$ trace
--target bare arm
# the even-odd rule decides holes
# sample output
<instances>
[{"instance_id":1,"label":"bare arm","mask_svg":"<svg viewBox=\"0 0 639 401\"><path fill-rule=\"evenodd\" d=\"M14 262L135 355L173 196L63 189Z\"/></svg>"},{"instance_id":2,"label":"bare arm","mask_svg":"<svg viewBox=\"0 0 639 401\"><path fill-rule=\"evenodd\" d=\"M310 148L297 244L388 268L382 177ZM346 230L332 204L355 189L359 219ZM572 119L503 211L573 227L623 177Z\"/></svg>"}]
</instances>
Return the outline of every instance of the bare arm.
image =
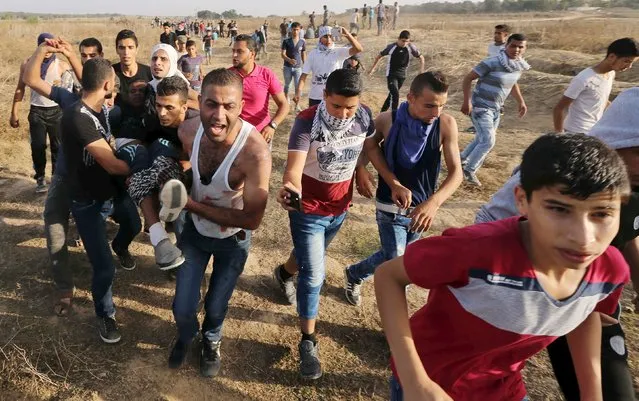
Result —
<instances>
[{"instance_id":1,"label":"bare arm","mask_svg":"<svg viewBox=\"0 0 639 401\"><path fill-rule=\"evenodd\" d=\"M46 43L44 43L37 47L35 52L29 59L24 67L24 71L22 77L24 84L28 86L39 94L48 98L50 98L52 86L41 78L40 73L40 67L45 57L46 53L52 50Z\"/></svg>"},{"instance_id":2,"label":"bare arm","mask_svg":"<svg viewBox=\"0 0 639 401\"><path fill-rule=\"evenodd\" d=\"M73 49L72 45L67 41L59 37L57 40L61 53L66 57L70 64L73 71L77 78L81 83L82 77L83 67L81 61L77 56Z\"/></svg>"},{"instance_id":3,"label":"bare arm","mask_svg":"<svg viewBox=\"0 0 639 401\"><path fill-rule=\"evenodd\" d=\"M25 84L23 80L23 74L26 62L21 65L19 74L18 81L14 94L11 111L10 118L10 123L11 127L15 128L19 128L19 120L18 116L21 103L24 97L25 89Z\"/></svg>"},{"instance_id":4,"label":"bare arm","mask_svg":"<svg viewBox=\"0 0 639 401\"><path fill-rule=\"evenodd\" d=\"M564 95L559 101L553 109L553 121L554 127L556 132L563 132L564 128L564 115L565 111L570 105L574 100Z\"/></svg>"},{"instance_id":5,"label":"bare arm","mask_svg":"<svg viewBox=\"0 0 639 401\"><path fill-rule=\"evenodd\" d=\"M380 54L378 54L374 61L374 62L369 71L369 75L372 75L375 70L376 67L379 62L383 56Z\"/></svg>"},{"instance_id":6,"label":"bare arm","mask_svg":"<svg viewBox=\"0 0 639 401\"><path fill-rule=\"evenodd\" d=\"M473 81L479 78L479 75L475 71L471 71L470 73L465 76L462 83L463 93L464 96L461 110L463 114L470 115L472 110L471 99L471 87Z\"/></svg>"},{"instance_id":7,"label":"bare arm","mask_svg":"<svg viewBox=\"0 0 639 401\"><path fill-rule=\"evenodd\" d=\"M425 400L447 400L452 401L435 382L430 379L425 370L416 349L409 324L408 309L405 288L411 282L405 270L403 256L381 264L376 270L374 282L377 303L385 335L395 362L396 369L404 391L406 399Z\"/></svg>"},{"instance_id":8,"label":"bare arm","mask_svg":"<svg viewBox=\"0 0 639 401\"><path fill-rule=\"evenodd\" d=\"M452 195L462 182L463 178L458 140L458 129L456 121L452 116L445 114L440 117L441 126L440 133L442 140L442 147L444 159L448 172L446 177L439 188L431 197L439 207L444 202Z\"/></svg>"},{"instance_id":9,"label":"bare arm","mask_svg":"<svg viewBox=\"0 0 639 401\"><path fill-rule=\"evenodd\" d=\"M351 44L351 48L349 50L349 55L352 56L357 54L363 51L363 47L357 39L353 37L350 33L346 28L342 27L341 29L343 34Z\"/></svg>"},{"instance_id":10,"label":"bare arm","mask_svg":"<svg viewBox=\"0 0 639 401\"><path fill-rule=\"evenodd\" d=\"M99 139L85 146L85 148L94 158L98 163L101 166L111 175L115 175L126 176L130 174L130 169L127 163L119 159L115 156L111 147L104 139Z\"/></svg>"},{"instance_id":11,"label":"bare arm","mask_svg":"<svg viewBox=\"0 0 639 401\"><path fill-rule=\"evenodd\" d=\"M295 151L289 151L288 154L286 170L283 175L282 183L283 183L278 193L277 200L285 210L295 210L288 207L289 201L289 195L285 188L288 188L295 191L301 196L302 192L302 175L307 156L307 152Z\"/></svg>"},{"instance_id":12,"label":"bare arm","mask_svg":"<svg viewBox=\"0 0 639 401\"><path fill-rule=\"evenodd\" d=\"M259 143L253 139L255 148L249 158L242 163L242 171L245 177L243 195L243 209L237 209L214 206L198 202L189 197L185 209L215 223L225 227L235 227L250 230L254 230L258 228L263 218L268 198L269 181L271 170L271 157L270 152L264 141L259 138Z\"/></svg>"},{"instance_id":13,"label":"bare arm","mask_svg":"<svg viewBox=\"0 0 639 401\"><path fill-rule=\"evenodd\" d=\"M582 401L603 401L601 378L601 343L602 329L601 320L598 312L594 312L574 330L566 336L575 369L580 391Z\"/></svg>"},{"instance_id":14,"label":"bare arm","mask_svg":"<svg viewBox=\"0 0 639 401\"><path fill-rule=\"evenodd\" d=\"M515 83L511 92L512 92L513 95L519 106L519 117L524 117L527 112L527 107L526 105L518 83Z\"/></svg>"},{"instance_id":15,"label":"bare arm","mask_svg":"<svg viewBox=\"0 0 639 401\"><path fill-rule=\"evenodd\" d=\"M281 92L271 96L273 100L277 106L277 110L275 115L273 116L272 121L275 121L278 125L285 119L289 112L290 107L286 98L283 92Z\"/></svg>"},{"instance_id":16,"label":"bare arm","mask_svg":"<svg viewBox=\"0 0 639 401\"><path fill-rule=\"evenodd\" d=\"M424 73L425 69L425 59L423 55L421 55L419 56L420 62L420 73Z\"/></svg>"},{"instance_id":17,"label":"bare arm","mask_svg":"<svg viewBox=\"0 0 639 401\"><path fill-rule=\"evenodd\" d=\"M305 51L304 49L301 53L301 57L303 65L305 62L306 64L307 54L306 49Z\"/></svg>"},{"instance_id":18,"label":"bare arm","mask_svg":"<svg viewBox=\"0 0 639 401\"><path fill-rule=\"evenodd\" d=\"M187 106L195 110L199 110L200 106L199 105L199 95L196 91L189 87Z\"/></svg>"}]
</instances>

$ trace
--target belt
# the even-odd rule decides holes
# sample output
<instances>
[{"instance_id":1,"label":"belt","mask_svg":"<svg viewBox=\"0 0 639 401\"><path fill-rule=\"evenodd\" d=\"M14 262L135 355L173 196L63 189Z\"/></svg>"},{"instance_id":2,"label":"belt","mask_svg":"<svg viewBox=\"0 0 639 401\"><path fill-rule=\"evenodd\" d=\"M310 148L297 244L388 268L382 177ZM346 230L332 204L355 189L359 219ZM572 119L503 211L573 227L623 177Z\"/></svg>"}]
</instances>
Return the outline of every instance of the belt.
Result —
<instances>
[{"instance_id":1,"label":"belt","mask_svg":"<svg viewBox=\"0 0 639 401\"><path fill-rule=\"evenodd\" d=\"M400 207L392 204L388 204L380 202L381 201L376 201L376 209L380 211L396 214L403 216L407 216L414 208L411 207L406 209Z\"/></svg>"}]
</instances>

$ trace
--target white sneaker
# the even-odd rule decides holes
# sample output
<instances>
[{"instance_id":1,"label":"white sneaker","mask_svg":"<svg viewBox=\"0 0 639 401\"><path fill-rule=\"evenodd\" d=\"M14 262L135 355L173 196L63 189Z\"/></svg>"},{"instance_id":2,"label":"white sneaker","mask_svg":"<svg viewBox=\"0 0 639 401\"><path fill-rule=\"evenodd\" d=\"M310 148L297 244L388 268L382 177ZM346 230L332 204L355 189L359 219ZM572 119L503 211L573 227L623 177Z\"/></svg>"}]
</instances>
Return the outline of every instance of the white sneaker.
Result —
<instances>
[{"instance_id":1,"label":"white sneaker","mask_svg":"<svg viewBox=\"0 0 639 401\"><path fill-rule=\"evenodd\" d=\"M171 222L176 220L187 202L188 196L186 189L183 183L176 179L171 179L165 183L160 193L159 198L162 205L159 214L160 221Z\"/></svg>"}]
</instances>

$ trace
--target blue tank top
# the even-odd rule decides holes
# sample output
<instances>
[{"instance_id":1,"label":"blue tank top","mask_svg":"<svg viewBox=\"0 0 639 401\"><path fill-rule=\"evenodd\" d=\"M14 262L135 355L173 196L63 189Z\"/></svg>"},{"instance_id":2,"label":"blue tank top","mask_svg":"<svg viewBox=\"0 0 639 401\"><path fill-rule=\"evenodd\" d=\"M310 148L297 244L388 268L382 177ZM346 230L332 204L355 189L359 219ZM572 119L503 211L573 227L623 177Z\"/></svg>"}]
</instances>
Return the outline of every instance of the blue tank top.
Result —
<instances>
[{"instance_id":1,"label":"blue tank top","mask_svg":"<svg viewBox=\"0 0 639 401\"><path fill-rule=\"evenodd\" d=\"M432 123L434 124L427 139L427 144L422 156L415 166L411 169L403 168L398 162L394 163L394 174L403 186L411 190L412 194L412 200L411 207L415 207L430 197L435 191L441 163L440 140L439 118ZM393 204L390 188L380 175L378 182L378 187L376 193L376 199L382 203ZM393 122L395 118L395 112L393 112Z\"/></svg>"}]
</instances>

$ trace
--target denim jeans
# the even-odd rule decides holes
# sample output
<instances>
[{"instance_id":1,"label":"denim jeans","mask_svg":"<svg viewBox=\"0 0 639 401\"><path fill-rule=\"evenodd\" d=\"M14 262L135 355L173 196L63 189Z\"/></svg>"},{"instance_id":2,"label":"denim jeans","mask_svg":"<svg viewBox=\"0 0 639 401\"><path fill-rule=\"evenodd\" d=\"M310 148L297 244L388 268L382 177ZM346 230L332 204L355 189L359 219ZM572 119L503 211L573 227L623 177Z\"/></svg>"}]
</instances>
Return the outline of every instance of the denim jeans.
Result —
<instances>
[{"instance_id":1,"label":"denim jeans","mask_svg":"<svg viewBox=\"0 0 639 401\"><path fill-rule=\"evenodd\" d=\"M389 381L390 393L390 401L403 401L403 390L397 378L393 374ZM530 401L529 397L525 396L521 401Z\"/></svg>"},{"instance_id":2,"label":"denim jeans","mask_svg":"<svg viewBox=\"0 0 639 401\"><path fill-rule=\"evenodd\" d=\"M403 255L408 244L417 240L421 236L417 233L409 232L409 227L411 222L410 218L400 215L377 210L376 217L381 245L381 250L373 254L366 259L348 268L349 276L355 280L365 280L374 274L376 268L384 262Z\"/></svg>"},{"instance_id":3,"label":"denim jeans","mask_svg":"<svg viewBox=\"0 0 639 401\"><path fill-rule=\"evenodd\" d=\"M62 116L62 112L60 106L48 107L31 106L28 117L30 136L30 141L33 165L35 172L34 178L38 179L45 176L46 160L46 139L48 133L51 153L52 172L55 171L55 167L61 135L60 134L60 121Z\"/></svg>"},{"instance_id":4,"label":"denim jeans","mask_svg":"<svg viewBox=\"0 0 639 401\"><path fill-rule=\"evenodd\" d=\"M77 228L93 270L92 285L91 289L96 315L100 317L114 316L115 308L112 297L112 286L115 270L111 252L107 239L106 224L101 213L104 202L95 200L83 201L71 200L71 211L74 217ZM114 198L113 218L119 225L119 230L112 242L111 246L116 253L127 249L134 238L141 231L141 222L136 206L128 195L124 194Z\"/></svg>"},{"instance_id":5,"label":"denim jeans","mask_svg":"<svg viewBox=\"0 0 639 401\"><path fill-rule=\"evenodd\" d=\"M475 136L471 142L466 147L461 154L461 159L468 161L464 169L471 172L475 172L480 168L491 149L494 147L496 139L496 131L499 125L501 113L497 110L481 108L474 108L471 113L471 120L476 131Z\"/></svg>"},{"instance_id":6,"label":"denim jeans","mask_svg":"<svg viewBox=\"0 0 639 401\"><path fill-rule=\"evenodd\" d=\"M191 216L187 215L186 221L178 240L178 245L182 251L186 261L177 272L176 279L176 289L173 304L173 313L177 326L180 341L187 343L191 341L197 333L199 326L197 316L200 297L200 287L208 262L213 256L213 269L204 303L205 317L202 326L202 335L212 342L218 342L222 336L222 327L228 308L228 304L235 288L236 282L243 270L248 256L251 239L251 231L243 230L230 237L222 239L207 237L200 234L194 226Z\"/></svg>"},{"instance_id":7,"label":"denim jeans","mask_svg":"<svg viewBox=\"0 0 639 401\"><path fill-rule=\"evenodd\" d=\"M377 29L378 29L377 33L378 37L382 33L384 24L384 19L382 18L377 18Z\"/></svg>"},{"instance_id":8,"label":"denim jeans","mask_svg":"<svg viewBox=\"0 0 639 401\"><path fill-rule=\"evenodd\" d=\"M405 77L400 77L391 75L387 77L387 85L389 93L381 109L381 113L389 109L390 106L393 111L398 110L399 102L399 91L405 81Z\"/></svg>"},{"instance_id":9,"label":"denim jeans","mask_svg":"<svg viewBox=\"0 0 639 401\"><path fill-rule=\"evenodd\" d=\"M71 291L74 287L72 273L68 261L67 237L69 224L70 206L71 202L68 195L68 185L64 176L53 174L45 202L43 215L44 219L45 234L52 272L53 280L57 289L62 292Z\"/></svg>"},{"instance_id":10,"label":"denim jeans","mask_svg":"<svg viewBox=\"0 0 639 401\"><path fill-rule=\"evenodd\" d=\"M299 316L304 319L313 319L317 317L319 308L319 295L325 276L325 253L326 249L339 230L346 216L346 212L336 216L325 216L295 212L289 212L290 226L296 260L299 267L298 274L297 299L298 311Z\"/></svg>"},{"instance_id":11,"label":"denim jeans","mask_svg":"<svg viewBox=\"0 0 639 401\"><path fill-rule=\"evenodd\" d=\"M296 90L302 73L302 67L291 67L285 65L283 68L284 79L285 81L284 88L284 92L285 96L288 96L290 84L293 79L294 85L294 91Z\"/></svg>"}]
</instances>

